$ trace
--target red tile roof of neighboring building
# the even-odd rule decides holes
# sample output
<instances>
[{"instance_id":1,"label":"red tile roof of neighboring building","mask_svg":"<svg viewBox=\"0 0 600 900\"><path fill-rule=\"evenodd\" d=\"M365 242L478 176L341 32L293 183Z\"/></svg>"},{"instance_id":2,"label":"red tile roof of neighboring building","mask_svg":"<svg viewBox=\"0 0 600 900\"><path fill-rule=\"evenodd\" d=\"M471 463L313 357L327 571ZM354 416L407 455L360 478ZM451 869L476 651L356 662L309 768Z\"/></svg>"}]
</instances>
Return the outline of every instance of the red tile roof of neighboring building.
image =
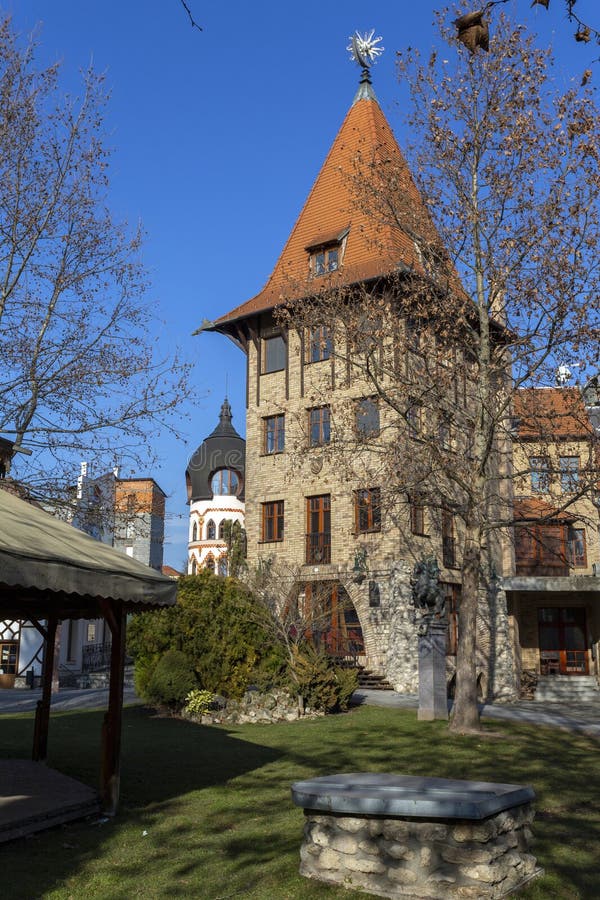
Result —
<instances>
[{"instance_id":1,"label":"red tile roof of neighboring building","mask_svg":"<svg viewBox=\"0 0 600 900\"><path fill-rule=\"evenodd\" d=\"M566 438L586 439L592 436L594 432L580 390L575 387L570 388L560 387L549 387L545 388L528 388L520 390L515 394L514 409L515 416L519 419L518 433L520 438L550 442Z\"/></svg>"},{"instance_id":2,"label":"red tile roof of neighboring building","mask_svg":"<svg viewBox=\"0 0 600 900\"><path fill-rule=\"evenodd\" d=\"M424 272L410 232L430 240L439 240L433 224L390 127L374 95L370 93L353 103L338 133L294 227L266 285L256 296L216 320L214 327L219 330L219 326L271 309L284 300L301 297L338 284L345 285L390 273L403 265ZM347 229L347 235L344 255L339 270L332 274L316 277L310 275L308 250L341 237ZM405 227L401 227L380 209L378 213L368 201L357 196L366 189L376 202L393 177L396 182L394 197L407 201L402 213ZM458 280L453 271L451 278Z\"/></svg>"},{"instance_id":3,"label":"red tile roof of neighboring building","mask_svg":"<svg viewBox=\"0 0 600 900\"><path fill-rule=\"evenodd\" d=\"M161 573L166 576L175 579L181 577L182 573L179 571L168 565L161 565Z\"/></svg>"}]
</instances>

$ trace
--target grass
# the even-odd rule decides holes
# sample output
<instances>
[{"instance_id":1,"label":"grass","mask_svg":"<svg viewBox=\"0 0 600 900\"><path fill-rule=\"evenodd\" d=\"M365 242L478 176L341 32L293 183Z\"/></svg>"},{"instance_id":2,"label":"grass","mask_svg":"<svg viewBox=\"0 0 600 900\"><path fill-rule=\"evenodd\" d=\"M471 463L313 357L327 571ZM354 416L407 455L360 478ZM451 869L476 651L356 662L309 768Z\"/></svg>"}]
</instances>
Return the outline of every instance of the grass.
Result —
<instances>
[{"instance_id":1,"label":"grass","mask_svg":"<svg viewBox=\"0 0 600 900\"><path fill-rule=\"evenodd\" d=\"M112 900L167 898L302 900L352 898L366 896L302 879L298 870L303 814L290 803L290 783L305 777L335 772L375 771L532 784L537 794L536 855L547 874L518 895L529 900L553 898L597 898L600 894L600 756L596 741L553 729L494 723L495 736L452 737L443 723L417 723L415 711L361 707L345 715L281 725L251 725L229 728L205 727L155 716L142 708L128 708L124 715L121 810L117 818L103 824L75 823L0 847L5 889L12 900L40 898L106 898ZM93 786L97 782L101 712L54 713L49 734L50 765ZM3 757L29 757L33 719L23 716L0 716Z\"/></svg>"}]
</instances>

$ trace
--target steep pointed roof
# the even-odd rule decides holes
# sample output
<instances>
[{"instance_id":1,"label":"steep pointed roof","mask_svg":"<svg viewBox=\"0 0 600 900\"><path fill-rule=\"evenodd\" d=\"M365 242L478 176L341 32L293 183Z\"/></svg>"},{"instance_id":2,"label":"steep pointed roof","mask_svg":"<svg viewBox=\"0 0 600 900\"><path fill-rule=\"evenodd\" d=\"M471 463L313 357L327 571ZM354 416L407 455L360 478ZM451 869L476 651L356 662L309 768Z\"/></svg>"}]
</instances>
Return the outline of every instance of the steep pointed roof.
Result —
<instances>
[{"instance_id":1,"label":"steep pointed roof","mask_svg":"<svg viewBox=\"0 0 600 900\"><path fill-rule=\"evenodd\" d=\"M333 285L347 285L409 267L422 272L421 258L411 234L418 234L428 240L436 240L436 231L390 127L370 86L361 86L329 152L294 227L266 285L257 295L214 322L212 327L218 330L230 323L273 308L283 301L304 296ZM316 277L310 272L308 251L336 240L345 241L338 271L329 275ZM388 189L392 178L395 184L394 195L401 198L402 227L392 219L382 200L382 188Z\"/></svg>"}]
</instances>

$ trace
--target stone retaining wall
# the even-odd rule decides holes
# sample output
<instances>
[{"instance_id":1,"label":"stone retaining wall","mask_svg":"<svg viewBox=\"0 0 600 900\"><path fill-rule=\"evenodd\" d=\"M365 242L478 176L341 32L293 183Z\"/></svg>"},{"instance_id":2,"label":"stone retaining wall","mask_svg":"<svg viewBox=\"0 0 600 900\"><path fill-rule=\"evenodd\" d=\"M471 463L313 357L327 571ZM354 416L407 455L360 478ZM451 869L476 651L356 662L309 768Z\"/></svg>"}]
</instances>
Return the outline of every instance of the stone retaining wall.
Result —
<instances>
[{"instance_id":1,"label":"stone retaining wall","mask_svg":"<svg viewBox=\"0 0 600 900\"><path fill-rule=\"evenodd\" d=\"M529 802L480 820L389 818L347 816L336 814L325 815L305 809L306 818L301 856L300 873L305 876L378 896L394 898L499 898L507 895L539 872L535 858L528 853L534 809Z\"/></svg>"},{"instance_id":2,"label":"stone retaining wall","mask_svg":"<svg viewBox=\"0 0 600 900\"><path fill-rule=\"evenodd\" d=\"M232 724L289 722L304 718L313 718L323 716L324 712L312 710L308 708L301 710L298 704L298 699L291 697L285 690L278 689L268 692L248 691L240 700L226 699L222 698L218 708L202 716L199 720L204 725L220 724L233 725ZM187 717L195 720L194 716Z\"/></svg>"}]
</instances>

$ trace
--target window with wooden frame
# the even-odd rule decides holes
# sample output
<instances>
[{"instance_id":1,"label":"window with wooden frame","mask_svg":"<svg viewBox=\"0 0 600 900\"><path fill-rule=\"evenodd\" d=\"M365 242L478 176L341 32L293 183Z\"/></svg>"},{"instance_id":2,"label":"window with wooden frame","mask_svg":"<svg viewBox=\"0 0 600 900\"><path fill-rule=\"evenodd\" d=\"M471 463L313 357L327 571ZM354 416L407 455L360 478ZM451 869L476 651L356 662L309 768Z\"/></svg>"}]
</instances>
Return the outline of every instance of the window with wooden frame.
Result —
<instances>
[{"instance_id":1,"label":"window with wooden frame","mask_svg":"<svg viewBox=\"0 0 600 900\"><path fill-rule=\"evenodd\" d=\"M378 403L376 398L367 397L357 401L356 412L356 429L359 437L363 439L379 435L380 431L380 415Z\"/></svg>"},{"instance_id":2,"label":"window with wooden frame","mask_svg":"<svg viewBox=\"0 0 600 900\"><path fill-rule=\"evenodd\" d=\"M559 459L559 464L561 491L564 493L573 493L577 491L579 487L579 478L580 460L579 456L561 456Z\"/></svg>"},{"instance_id":3,"label":"window with wooden frame","mask_svg":"<svg viewBox=\"0 0 600 900\"><path fill-rule=\"evenodd\" d=\"M420 332L421 330L419 321L416 318L410 317L405 318L405 333L407 349L417 353L420 349Z\"/></svg>"},{"instance_id":4,"label":"window with wooden frame","mask_svg":"<svg viewBox=\"0 0 600 900\"><path fill-rule=\"evenodd\" d=\"M585 528L581 527L569 527L568 531L567 546L568 559L570 567L581 568L587 568L587 562L586 541Z\"/></svg>"},{"instance_id":5,"label":"window with wooden frame","mask_svg":"<svg viewBox=\"0 0 600 900\"><path fill-rule=\"evenodd\" d=\"M306 562L310 564L330 563L331 559L331 498L328 494L310 497L306 499L307 523L306 544Z\"/></svg>"},{"instance_id":6,"label":"window with wooden frame","mask_svg":"<svg viewBox=\"0 0 600 900\"><path fill-rule=\"evenodd\" d=\"M308 411L309 439L309 446L314 447L326 445L330 442L330 406L322 406L324 407L313 408Z\"/></svg>"},{"instance_id":7,"label":"window with wooden frame","mask_svg":"<svg viewBox=\"0 0 600 900\"><path fill-rule=\"evenodd\" d=\"M456 655L458 643L458 618L461 593L461 586L447 583L441 583L440 586L444 593L446 612L448 624L447 645L446 651L447 655Z\"/></svg>"},{"instance_id":8,"label":"window with wooden frame","mask_svg":"<svg viewBox=\"0 0 600 900\"><path fill-rule=\"evenodd\" d=\"M2 641L0 644L0 674L9 675L14 675L17 673L18 653L19 646L17 641Z\"/></svg>"},{"instance_id":9,"label":"window with wooden frame","mask_svg":"<svg viewBox=\"0 0 600 900\"><path fill-rule=\"evenodd\" d=\"M425 505L422 497L417 494L412 494L409 498L410 529L412 534L424 536L426 534L425 527Z\"/></svg>"},{"instance_id":10,"label":"window with wooden frame","mask_svg":"<svg viewBox=\"0 0 600 900\"><path fill-rule=\"evenodd\" d=\"M381 531L381 496L380 487L368 489L361 489L354 492L355 533L376 532Z\"/></svg>"},{"instance_id":11,"label":"window with wooden frame","mask_svg":"<svg viewBox=\"0 0 600 900\"><path fill-rule=\"evenodd\" d=\"M446 450L451 450L453 446L453 426L450 417L446 414L440 413L438 421L438 441L441 449Z\"/></svg>"},{"instance_id":12,"label":"window with wooden frame","mask_svg":"<svg viewBox=\"0 0 600 900\"><path fill-rule=\"evenodd\" d=\"M454 523L454 515L449 509L441 509L441 516L442 544L442 551L443 565L447 568L456 568L456 553Z\"/></svg>"},{"instance_id":13,"label":"window with wooden frame","mask_svg":"<svg viewBox=\"0 0 600 900\"><path fill-rule=\"evenodd\" d=\"M262 374L266 374L284 370L286 366L287 350L285 340L281 334L275 334L275 335L264 337L262 343Z\"/></svg>"},{"instance_id":14,"label":"window with wooden frame","mask_svg":"<svg viewBox=\"0 0 600 900\"><path fill-rule=\"evenodd\" d=\"M329 327L322 325L308 329L306 349L306 363L313 363L330 359L332 351L332 344L331 333Z\"/></svg>"},{"instance_id":15,"label":"window with wooden frame","mask_svg":"<svg viewBox=\"0 0 600 900\"><path fill-rule=\"evenodd\" d=\"M422 406L416 400L410 400L409 403L406 414L406 419L408 427L408 433L411 438L416 439L420 435L422 428Z\"/></svg>"},{"instance_id":16,"label":"window with wooden frame","mask_svg":"<svg viewBox=\"0 0 600 900\"><path fill-rule=\"evenodd\" d=\"M262 519L261 542L278 542L283 541L284 535L284 501L281 500L267 502L262 504Z\"/></svg>"},{"instance_id":17,"label":"window with wooden frame","mask_svg":"<svg viewBox=\"0 0 600 900\"><path fill-rule=\"evenodd\" d=\"M549 461L547 457L539 456L529 457L531 491L535 493L548 493L550 486L550 482Z\"/></svg>"},{"instance_id":18,"label":"window with wooden frame","mask_svg":"<svg viewBox=\"0 0 600 900\"><path fill-rule=\"evenodd\" d=\"M283 453L285 444L285 416L283 413L263 418L263 454L269 454Z\"/></svg>"},{"instance_id":19,"label":"window with wooden frame","mask_svg":"<svg viewBox=\"0 0 600 900\"><path fill-rule=\"evenodd\" d=\"M318 277L337 271L340 263L340 247L338 243L316 248L310 255L310 266L312 275Z\"/></svg>"}]
</instances>

